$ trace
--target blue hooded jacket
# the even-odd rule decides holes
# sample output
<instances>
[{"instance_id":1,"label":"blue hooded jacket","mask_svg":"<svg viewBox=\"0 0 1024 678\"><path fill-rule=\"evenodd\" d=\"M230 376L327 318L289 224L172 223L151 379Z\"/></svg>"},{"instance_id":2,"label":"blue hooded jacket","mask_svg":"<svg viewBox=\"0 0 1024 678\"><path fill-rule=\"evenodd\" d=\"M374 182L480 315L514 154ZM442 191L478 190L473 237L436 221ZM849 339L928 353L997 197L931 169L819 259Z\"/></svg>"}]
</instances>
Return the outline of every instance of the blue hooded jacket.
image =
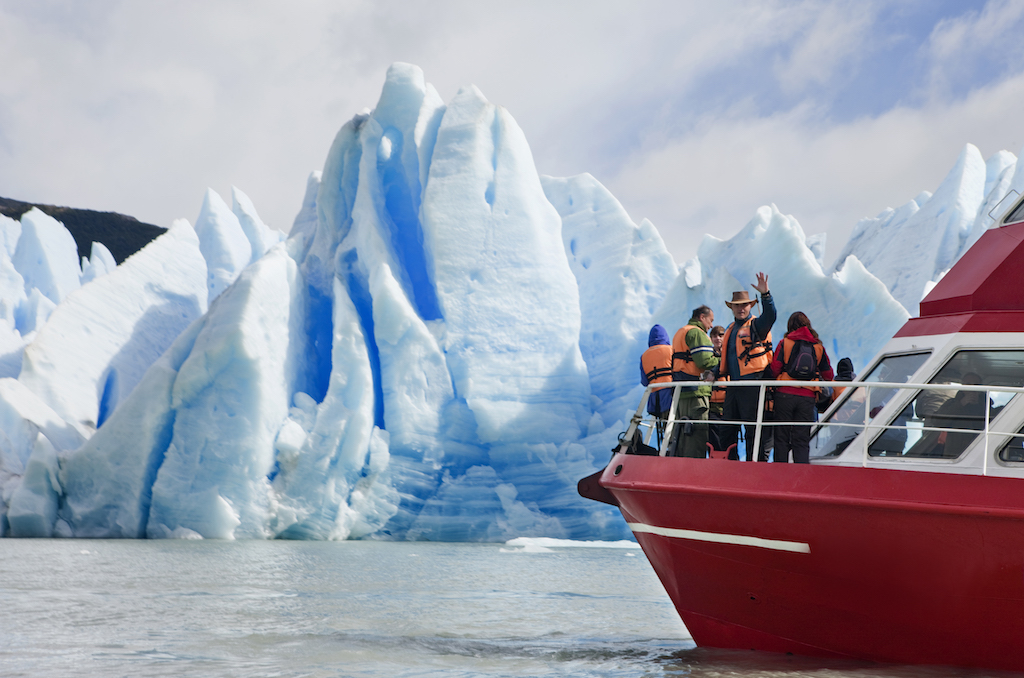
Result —
<instances>
[{"instance_id":1,"label":"blue hooded jacket","mask_svg":"<svg viewBox=\"0 0 1024 678\"><path fill-rule=\"evenodd\" d=\"M671 406L673 389L665 388L654 392L648 401L647 410L652 415L658 412L668 412ZM671 345L671 341L667 332L663 326L656 324L651 329L649 335L649 347L660 345ZM649 381L644 370L642 358L640 364L641 382L643 386L649 385Z\"/></svg>"}]
</instances>

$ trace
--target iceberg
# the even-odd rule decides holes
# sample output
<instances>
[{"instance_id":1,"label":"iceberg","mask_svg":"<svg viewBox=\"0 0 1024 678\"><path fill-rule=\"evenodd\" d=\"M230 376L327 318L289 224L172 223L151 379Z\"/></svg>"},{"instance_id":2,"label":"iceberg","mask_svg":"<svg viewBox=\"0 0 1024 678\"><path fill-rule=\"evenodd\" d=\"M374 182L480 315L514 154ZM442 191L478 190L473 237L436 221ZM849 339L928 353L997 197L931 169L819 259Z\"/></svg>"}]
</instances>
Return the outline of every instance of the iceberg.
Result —
<instances>
[{"instance_id":1,"label":"iceberg","mask_svg":"<svg viewBox=\"0 0 1024 678\"><path fill-rule=\"evenodd\" d=\"M341 125L321 170L312 172L289 235L263 223L251 198L233 187L230 207L214 190L207 191L194 227L183 219L118 266L101 243L80 261L66 228L37 211L0 223L0 534L7 536L122 538L510 540L520 538L607 542L631 538L617 511L578 497L576 481L602 467L642 392L637 365L652 323L676 329L703 303L727 319L724 301L765 270L782 319L797 309L809 314L834 360L848 355L860 369L915 310L922 294L991 223L986 213L1023 181L1015 156L1003 151L986 161L969 145L941 186L859 225L835 267L823 266L824 233L808 236L795 218L766 205L731 239L705 236L694 259L677 266L652 222L635 222L594 176L541 177L523 132L509 113L469 85L445 103L415 65L393 64L375 108Z\"/></svg>"},{"instance_id":2,"label":"iceberg","mask_svg":"<svg viewBox=\"0 0 1024 678\"><path fill-rule=\"evenodd\" d=\"M123 398L129 394L145 372L188 325L207 310L206 286L199 283L207 268L195 233L185 220L179 220L170 230L108 273L73 291L52 313L25 350L18 379L52 407L66 421L79 428L86 437L102 425Z\"/></svg>"}]
</instances>

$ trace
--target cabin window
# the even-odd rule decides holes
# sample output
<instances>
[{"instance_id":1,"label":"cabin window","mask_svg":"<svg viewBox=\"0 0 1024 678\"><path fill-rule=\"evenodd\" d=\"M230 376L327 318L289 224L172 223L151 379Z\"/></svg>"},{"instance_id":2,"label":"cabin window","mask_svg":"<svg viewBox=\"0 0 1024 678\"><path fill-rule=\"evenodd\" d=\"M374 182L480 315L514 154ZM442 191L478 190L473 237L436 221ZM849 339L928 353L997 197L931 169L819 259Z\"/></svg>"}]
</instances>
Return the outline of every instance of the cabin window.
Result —
<instances>
[{"instance_id":1,"label":"cabin window","mask_svg":"<svg viewBox=\"0 0 1024 678\"><path fill-rule=\"evenodd\" d=\"M846 388L840 399L840 404L832 409L812 433L811 446L811 455L815 457L838 456L860 432L864 422L864 388ZM862 381L869 383L906 383L921 367L930 356L930 352L914 353L884 356ZM875 388L870 391L870 403L869 416L873 417L895 394L896 389Z\"/></svg>"},{"instance_id":2,"label":"cabin window","mask_svg":"<svg viewBox=\"0 0 1024 678\"><path fill-rule=\"evenodd\" d=\"M1024 426L1017 431L1017 435L1006 442L998 452L998 459L1003 462L1016 463L1024 463Z\"/></svg>"},{"instance_id":3,"label":"cabin window","mask_svg":"<svg viewBox=\"0 0 1024 678\"><path fill-rule=\"evenodd\" d=\"M1017 205L1007 217L1003 221L1003 225L1024 221L1024 200L1021 203Z\"/></svg>"},{"instance_id":4,"label":"cabin window","mask_svg":"<svg viewBox=\"0 0 1024 678\"><path fill-rule=\"evenodd\" d=\"M961 388L980 385L1020 387L1024 382L1024 351L986 350L963 350L956 353L928 383L949 386L949 388L920 390L910 402L869 447L869 455L876 456L911 458L958 458L974 441L985 427L986 411L990 423L1012 398L1013 393L991 393Z\"/></svg>"}]
</instances>

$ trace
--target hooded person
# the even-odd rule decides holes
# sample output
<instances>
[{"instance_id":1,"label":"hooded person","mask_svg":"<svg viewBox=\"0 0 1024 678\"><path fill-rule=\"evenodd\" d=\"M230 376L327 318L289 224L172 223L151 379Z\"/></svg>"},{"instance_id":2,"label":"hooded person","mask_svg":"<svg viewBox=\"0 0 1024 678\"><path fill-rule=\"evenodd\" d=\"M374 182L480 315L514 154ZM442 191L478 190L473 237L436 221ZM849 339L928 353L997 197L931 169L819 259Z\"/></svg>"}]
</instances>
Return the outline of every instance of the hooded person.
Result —
<instances>
[{"instance_id":1,"label":"hooded person","mask_svg":"<svg viewBox=\"0 0 1024 678\"><path fill-rule=\"evenodd\" d=\"M646 387L651 384L668 383L672 381L672 348L668 333L663 326L656 324L651 329L649 335L649 348L642 354L640 362L641 384ZM672 388L663 388L652 393L647 404L647 411L652 415L661 419L667 419L671 407L672 395Z\"/></svg>"}]
</instances>

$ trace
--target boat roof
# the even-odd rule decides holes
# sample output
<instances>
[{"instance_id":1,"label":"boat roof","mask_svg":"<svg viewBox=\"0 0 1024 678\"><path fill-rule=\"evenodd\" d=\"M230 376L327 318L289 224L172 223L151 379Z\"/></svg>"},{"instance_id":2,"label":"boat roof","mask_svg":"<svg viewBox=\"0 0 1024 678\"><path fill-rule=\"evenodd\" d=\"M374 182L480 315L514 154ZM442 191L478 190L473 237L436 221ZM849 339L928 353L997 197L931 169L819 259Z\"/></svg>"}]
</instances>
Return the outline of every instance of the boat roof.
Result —
<instances>
[{"instance_id":1,"label":"boat roof","mask_svg":"<svg viewBox=\"0 0 1024 678\"><path fill-rule=\"evenodd\" d=\"M935 286L920 303L920 317L912 318L896 333L896 337L938 335L962 332L1024 332L1024 197L1020 197L1001 218L997 226L986 231Z\"/></svg>"}]
</instances>

